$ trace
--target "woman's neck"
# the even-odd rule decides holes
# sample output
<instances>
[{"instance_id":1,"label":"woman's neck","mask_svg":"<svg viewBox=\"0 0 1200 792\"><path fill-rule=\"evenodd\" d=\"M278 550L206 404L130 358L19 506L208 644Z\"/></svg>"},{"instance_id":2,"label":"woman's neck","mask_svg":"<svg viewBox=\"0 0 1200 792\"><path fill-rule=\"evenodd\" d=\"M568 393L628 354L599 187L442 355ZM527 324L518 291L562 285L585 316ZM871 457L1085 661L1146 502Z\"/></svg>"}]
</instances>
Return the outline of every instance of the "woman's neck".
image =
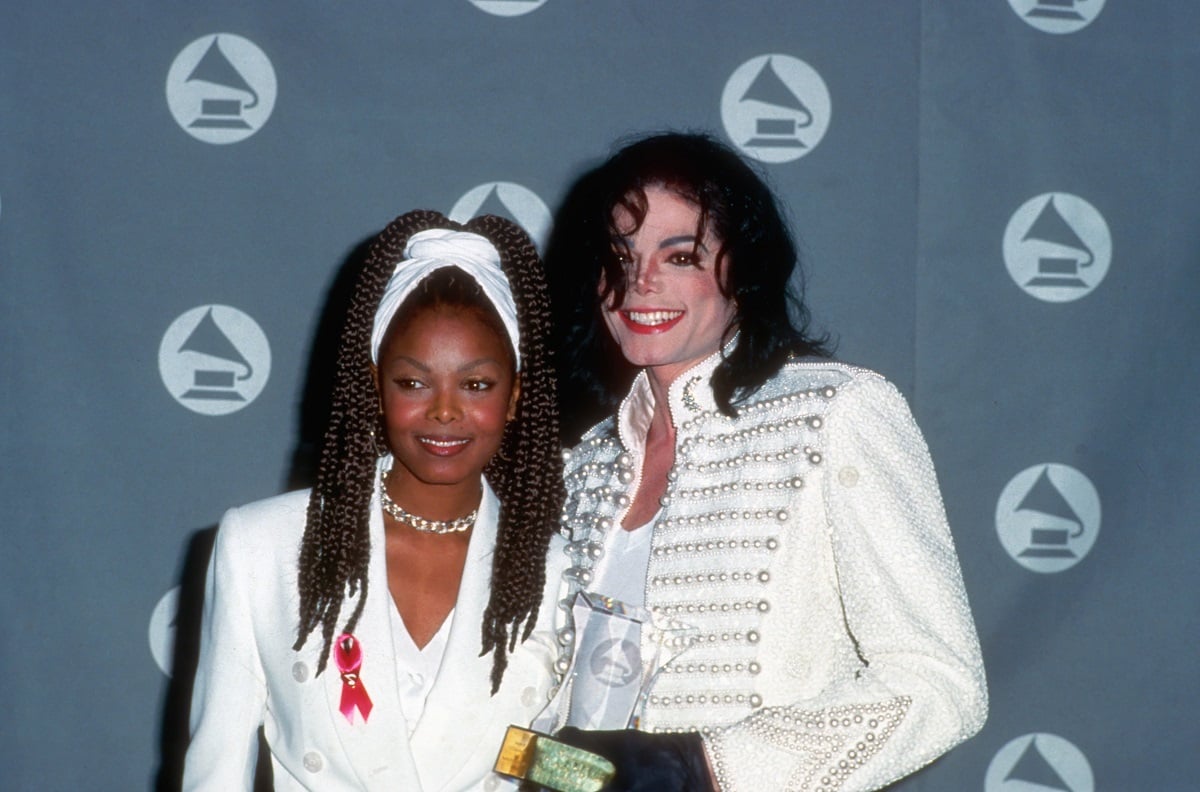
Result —
<instances>
[{"instance_id":1,"label":"woman's neck","mask_svg":"<svg viewBox=\"0 0 1200 792\"><path fill-rule=\"evenodd\" d=\"M430 484L418 480L402 468L398 471L394 462L393 468L385 477L384 484L389 497L407 511L417 516L432 520L452 520L469 513L480 505L483 485L480 480L459 482L452 484Z\"/></svg>"}]
</instances>

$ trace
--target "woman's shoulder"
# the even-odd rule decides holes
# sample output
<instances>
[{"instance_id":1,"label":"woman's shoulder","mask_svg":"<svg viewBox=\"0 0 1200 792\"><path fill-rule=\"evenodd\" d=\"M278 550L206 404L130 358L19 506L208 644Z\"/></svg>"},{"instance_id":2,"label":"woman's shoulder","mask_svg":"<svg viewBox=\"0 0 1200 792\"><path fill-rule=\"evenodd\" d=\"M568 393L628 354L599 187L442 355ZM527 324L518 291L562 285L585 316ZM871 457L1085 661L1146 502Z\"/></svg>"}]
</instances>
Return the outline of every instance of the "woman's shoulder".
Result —
<instances>
[{"instance_id":1,"label":"woman's shoulder","mask_svg":"<svg viewBox=\"0 0 1200 792\"><path fill-rule=\"evenodd\" d=\"M282 548L290 552L297 546L302 537L305 526L310 491L306 489L285 493L229 509L222 518L218 530L218 541L228 546L237 546L242 552L259 553Z\"/></svg>"},{"instance_id":2,"label":"woman's shoulder","mask_svg":"<svg viewBox=\"0 0 1200 792\"><path fill-rule=\"evenodd\" d=\"M297 512L306 513L311 490L307 489L286 492L231 508L229 512L236 512L249 517L266 518L272 516L293 514Z\"/></svg>"}]
</instances>

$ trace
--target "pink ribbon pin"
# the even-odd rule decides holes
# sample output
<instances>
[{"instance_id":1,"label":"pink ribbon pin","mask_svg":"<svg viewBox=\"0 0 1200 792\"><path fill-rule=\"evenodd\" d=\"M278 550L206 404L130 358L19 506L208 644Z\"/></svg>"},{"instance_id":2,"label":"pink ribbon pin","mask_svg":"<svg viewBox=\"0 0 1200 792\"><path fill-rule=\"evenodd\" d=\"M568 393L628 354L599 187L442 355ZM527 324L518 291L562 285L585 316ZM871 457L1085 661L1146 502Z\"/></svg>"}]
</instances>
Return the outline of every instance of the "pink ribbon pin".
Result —
<instances>
[{"instance_id":1,"label":"pink ribbon pin","mask_svg":"<svg viewBox=\"0 0 1200 792\"><path fill-rule=\"evenodd\" d=\"M348 633L340 636L335 643L335 660L343 683L339 709L349 722L353 724L355 708L360 712L365 724L373 705L359 676L359 671L362 664L362 652L360 643L356 637Z\"/></svg>"}]
</instances>

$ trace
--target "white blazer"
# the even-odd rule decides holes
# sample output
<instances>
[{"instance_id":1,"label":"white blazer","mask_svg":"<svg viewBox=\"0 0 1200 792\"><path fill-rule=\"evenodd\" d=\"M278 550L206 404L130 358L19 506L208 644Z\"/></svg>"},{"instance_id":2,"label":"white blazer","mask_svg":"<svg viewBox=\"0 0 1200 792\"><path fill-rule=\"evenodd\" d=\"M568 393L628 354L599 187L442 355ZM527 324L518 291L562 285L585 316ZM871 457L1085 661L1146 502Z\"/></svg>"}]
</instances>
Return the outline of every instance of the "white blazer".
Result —
<instances>
[{"instance_id":1,"label":"white blazer","mask_svg":"<svg viewBox=\"0 0 1200 792\"><path fill-rule=\"evenodd\" d=\"M360 678L374 705L366 724L356 712L353 724L339 710L342 682L332 654L322 675L315 676L322 638L314 631L300 651L294 651L298 616L297 566L309 492L294 492L230 510L220 522L207 577L200 653L191 709L192 736L185 762L184 790L251 789L260 724L269 743L276 790L400 790L422 792L501 789L510 786L491 770L508 724L527 725L548 701L554 680L553 597L544 598L535 632L511 654L501 687L494 697L490 694L491 654L482 657L481 618L488 601L498 513L498 499L485 482L479 517L472 534L444 657L420 720L411 727L402 715L392 637L394 605L387 586L383 523L377 490L371 503L369 585L364 611L354 632L364 652ZM554 538L547 579L553 587L561 572L561 540ZM341 623L353 612L354 600L343 602Z\"/></svg>"}]
</instances>

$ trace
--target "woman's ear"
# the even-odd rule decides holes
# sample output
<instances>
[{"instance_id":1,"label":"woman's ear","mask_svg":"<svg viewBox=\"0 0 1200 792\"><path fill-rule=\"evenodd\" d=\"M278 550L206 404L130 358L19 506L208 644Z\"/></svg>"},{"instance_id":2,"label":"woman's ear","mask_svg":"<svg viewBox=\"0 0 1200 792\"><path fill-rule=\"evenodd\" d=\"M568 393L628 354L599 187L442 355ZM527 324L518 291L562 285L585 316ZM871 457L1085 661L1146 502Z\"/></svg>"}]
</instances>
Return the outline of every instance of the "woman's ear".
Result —
<instances>
[{"instance_id":1,"label":"woman's ear","mask_svg":"<svg viewBox=\"0 0 1200 792\"><path fill-rule=\"evenodd\" d=\"M506 418L507 422L515 419L520 395L520 375L518 372L514 378L513 384L510 396Z\"/></svg>"},{"instance_id":2,"label":"woman's ear","mask_svg":"<svg viewBox=\"0 0 1200 792\"><path fill-rule=\"evenodd\" d=\"M379 403L380 411L382 411L382 395L379 370L377 365L373 363L368 365Z\"/></svg>"}]
</instances>

